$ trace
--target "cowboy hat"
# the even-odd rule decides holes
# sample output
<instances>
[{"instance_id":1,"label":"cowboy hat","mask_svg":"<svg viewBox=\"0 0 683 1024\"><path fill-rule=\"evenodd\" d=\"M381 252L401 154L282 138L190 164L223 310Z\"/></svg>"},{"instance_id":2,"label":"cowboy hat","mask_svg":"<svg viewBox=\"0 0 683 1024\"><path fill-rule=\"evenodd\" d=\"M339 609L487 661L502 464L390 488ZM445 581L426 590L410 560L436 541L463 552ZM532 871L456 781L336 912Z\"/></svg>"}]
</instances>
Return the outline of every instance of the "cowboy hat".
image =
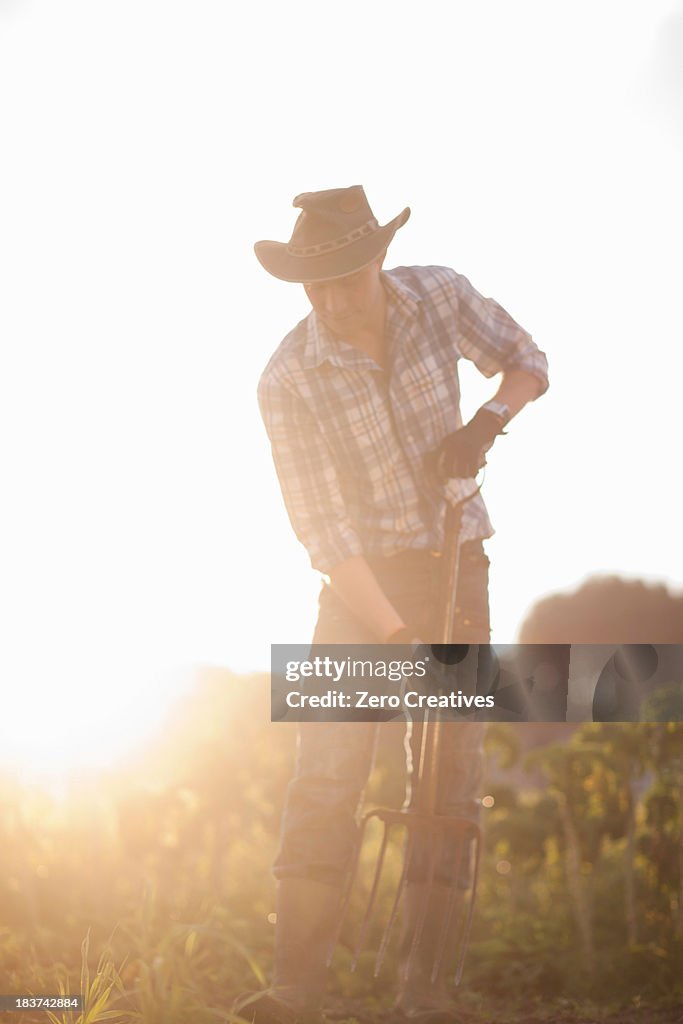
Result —
<instances>
[{"instance_id":1,"label":"cowboy hat","mask_svg":"<svg viewBox=\"0 0 683 1024\"><path fill-rule=\"evenodd\" d=\"M379 225L371 210L362 185L352 187L304 193L294 197L293 206L301 210L288 243L264 240L256 243L254 249L259 262L273 276L289 282L310 283L343 277L360 270L372 263L387 247L396 232L407 221L411 211L407 207L396 217L384 226Z\"/></svg>"}]
</instances>

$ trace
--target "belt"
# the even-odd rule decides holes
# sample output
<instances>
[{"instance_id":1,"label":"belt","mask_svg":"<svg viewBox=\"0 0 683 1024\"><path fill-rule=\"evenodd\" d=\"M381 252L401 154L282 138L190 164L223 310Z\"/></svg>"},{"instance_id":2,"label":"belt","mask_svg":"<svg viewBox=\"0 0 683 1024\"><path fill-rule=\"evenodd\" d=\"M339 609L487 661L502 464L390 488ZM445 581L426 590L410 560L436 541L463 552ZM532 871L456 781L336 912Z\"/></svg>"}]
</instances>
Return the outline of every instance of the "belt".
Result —
<instances>
[{"instance_id":1,"label":"belt","mask_svg":"<svg viewBox=\"0 0 683 1024\"><path fill-rule=\"evenodd\" d=\"M428 562L442 557L442 552L437 550L412 548L401 550L390 555L365 555L366 560L370 566L386 566L412 563L417 564ZM476 546L483 549L482 540L464 541L462 545L463 552L472 547Z\"/></svg>"},{"instance_id":2,"label":"belt","mask_svg":"<svg viewBox=\"0 0 683 1024\"><path fill-rule=\"evenodd\" d=\"M390 555L366 555L366 560L371 568L388 568L403 565L432 565L443 555L440 551L425 549L405 549Z\"/></svg>"}]
</instances>

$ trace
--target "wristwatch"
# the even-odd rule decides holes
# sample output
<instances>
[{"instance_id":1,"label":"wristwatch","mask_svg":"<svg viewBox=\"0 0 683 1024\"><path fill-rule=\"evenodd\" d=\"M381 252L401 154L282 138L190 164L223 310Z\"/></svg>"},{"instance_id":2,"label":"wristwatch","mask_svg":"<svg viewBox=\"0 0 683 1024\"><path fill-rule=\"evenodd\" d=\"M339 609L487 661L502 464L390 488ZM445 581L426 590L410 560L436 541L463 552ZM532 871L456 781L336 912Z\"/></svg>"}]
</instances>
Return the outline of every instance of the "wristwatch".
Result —
<instances>
[{"instance_id":1,"label":"wristwatch","mask_svg":"<svg viewBox=\"0 0 683 1024\"><path fill-rule=\"evenodd\" d=\"M494 399L489 401L482 406L482 409L489 411L501 419L503 427L506 425L510 418L510 411L507 405Z\"/></svg>"}]
</instances>

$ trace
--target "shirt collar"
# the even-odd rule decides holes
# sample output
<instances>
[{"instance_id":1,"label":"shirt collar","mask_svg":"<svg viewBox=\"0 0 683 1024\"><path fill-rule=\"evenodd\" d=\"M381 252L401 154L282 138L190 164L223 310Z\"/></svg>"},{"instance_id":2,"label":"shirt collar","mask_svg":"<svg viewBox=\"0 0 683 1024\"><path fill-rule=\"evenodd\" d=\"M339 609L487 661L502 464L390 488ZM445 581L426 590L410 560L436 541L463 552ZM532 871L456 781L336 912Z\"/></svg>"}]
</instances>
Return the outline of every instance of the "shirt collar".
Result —
<instances>
[{"instance_id":1,"label":"shirt collar","mask_svg":"<svg viewBox=\"0 0 683 1024\"><path fill-rule=\"evenodd\" d=\"M307 334L303 357L303 365L306 370L322 365L326 360L336 366L345 367L371 362L368 357L348 343L335 337L313 311L305 319ZM390 271L382 272L382 280L387 292L388 303L387 316L389 330L399 316L411 318L417 315L420 296Z\"/></svg>"},{"instance_id":2,"label":"shirt collar","mask_svg":"<svg viewBox=\"0 0 683 1024\"><path fill-rule=\"evenodd\" d=\"M419 294L397 276L394 271L389 271L382 274L383 282L387 290L391 305L392 296L396 301L396 305L400 308L404 308L407 313L413 316L417 314L419 305L421 298Z\"/></svg>"}]
</instances>

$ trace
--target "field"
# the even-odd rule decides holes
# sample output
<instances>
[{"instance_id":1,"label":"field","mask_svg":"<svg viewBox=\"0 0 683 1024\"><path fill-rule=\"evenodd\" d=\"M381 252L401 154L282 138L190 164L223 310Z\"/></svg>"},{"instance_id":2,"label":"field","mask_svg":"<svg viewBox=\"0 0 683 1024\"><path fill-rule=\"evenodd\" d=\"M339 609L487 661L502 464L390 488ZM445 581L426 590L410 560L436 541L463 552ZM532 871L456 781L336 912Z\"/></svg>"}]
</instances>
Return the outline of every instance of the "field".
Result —
<instances>
[{"instance_id":1,"label":"field","mask_svg":"<svg viewBox=\"0 0 683 1024\"><path fill-rule=\"evenodd\" d=\"M237 993L267 984L273 931L274 885L268 869L276 849L280 814L294 755L295 727L269 723L267 679L205 671L192 693L173 709L163 732L135 759L108 774L73 779L63 791L30 788L7 774L0 779L0 991L6 993L84 993L84 1013L0 1014L11 1022L181 1024L237 1021L230 1008ZM540 746L531 744L524 726L491 725L488 733L491 773L487 784L486 843L474 931L459 997L464 1024L491 1022L602 1021L672 1024L683 1019L683 725L587 725ZM391 1021L392 964L374 982L369 953L353 975L348 969L349 953L343 946L334 964L329 1009L336 1020ZM387 726L367 799L397 804L403 798L400 728Z\"/></svg>"}]
</instances>

